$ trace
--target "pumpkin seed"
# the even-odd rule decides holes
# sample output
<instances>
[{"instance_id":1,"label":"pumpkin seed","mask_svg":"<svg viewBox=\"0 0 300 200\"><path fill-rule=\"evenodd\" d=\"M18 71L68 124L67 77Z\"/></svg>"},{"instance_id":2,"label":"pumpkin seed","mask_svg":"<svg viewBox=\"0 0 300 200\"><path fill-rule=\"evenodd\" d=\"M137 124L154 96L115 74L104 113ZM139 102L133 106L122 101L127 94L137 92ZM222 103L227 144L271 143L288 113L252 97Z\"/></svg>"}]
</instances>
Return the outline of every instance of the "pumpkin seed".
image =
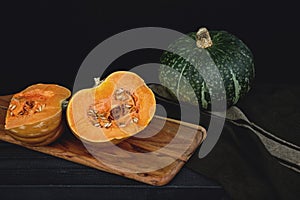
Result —
<instances>
[{"instance_id":1,"label":"pumpkin seed","mask_svg":"<svg viewBox=\"0 0 300 200\"><path fill-rule=\"evenodd\" d=\"M108 128L113 124L109 122L104 125L105 128Z\"/></svg>"},{"instance_id":2,"label":"pumpkin seed","mask_svg":"<svg viewBox=\"0 0 300 200\"><path fill-rule=\"evenodd\" d=\"M12 112L16 107L16 105L10 104L9 108Z\"/></svg>"},{"instance_id":3,"label":"pumpkin seed","mask_svg":"<svg viewBox=\"0 0 300 200\"><path fill-rule=\"evenodd\" d=\"M88 115L93 117L97 116L97 112L95 110L91 109L88 111Z\"/></svg>"},{"instance_id":4,"label":"pumpkin seed","mask_svg":"<svg viewBox=\"0 0 300 200\"><path fill-rule=\"evenodd\" d=\"M136 117L135 117L131 120L135 123L136 123L140 120Z\"/></svg>"},{"instance_id":5,"label":"pumpkin seed","mask_svg":"<svg viewBox=\"0 0 300 200\"><path fill-rule=\"evenodd\" d=\"M107 118L105 117L101 117L100 115L100 119L103 120L107 120Z\"/></svg>"},{"instance_id":6,"label":"pumpkin seed","mask_svg":"<svg viewBox=\"0 0 300 200\"><path fill-rule=\"evenodd\" d=\"M96 127L100 127L100 123L94 123L93 125Z\"/></svg>"},{"instance_id":7,"label":"pumpkin seed","mask_svg":"<svg viewBox=\"0 0 300 200\"><path fill-rule=\"evenodd\" d=\"M122 88L118 88L120 89L117 89L115 93L117 94L115 95L119 95L123 93L124 93L124 89Z\"/></svg>"},{"instance_id":8,"label":"pumpkin seed","mask_svg":"<svg viewBox=\"0 0 300 200\"><path fill-rule=\"evenodd\" d=\"M25 113L25 111L23 110L18 113L20 115L24 115Z\"/></svg>"},{"instance_id":9,"label":"pumpkin seed","mask_svg":"<svg viewBox=\"0 0 300 200\"><path fill-rule=\"evenodd\" d=\"M122 94L118 95L116 95L115 99L121 101L122 101L126 100L126 96Z\"/></svg>"}]
</instances>

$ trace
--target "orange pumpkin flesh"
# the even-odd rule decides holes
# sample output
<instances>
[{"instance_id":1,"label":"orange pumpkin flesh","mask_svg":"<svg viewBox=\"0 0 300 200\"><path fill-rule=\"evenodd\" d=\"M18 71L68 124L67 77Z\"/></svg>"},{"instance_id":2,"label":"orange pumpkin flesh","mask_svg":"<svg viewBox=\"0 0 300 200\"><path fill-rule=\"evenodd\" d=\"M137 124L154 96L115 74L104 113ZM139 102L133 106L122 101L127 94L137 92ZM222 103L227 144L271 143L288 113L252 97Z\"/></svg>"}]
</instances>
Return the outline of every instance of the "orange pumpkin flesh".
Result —
<instances>
[{"instance_id":1,"label":"orange pumpkin flesh","mask_svg":"<svg viewBox=\"0 0 300 200\"><path fill-rule=\"evenodd\" d=\"M71 92L67 88L54 84L43 84L39 83L28 87L22 91L14 95L11 100L6 116L5 125L5 129L8 130L11 136L16 139L27 145L32 145L37 146L49 144L57 139L63 131L62 124L62 102L71 96Z\"/></svg>"},{"instance_id":2,"label":"orange pumpkin flesh","mask_svg":"<svg viewBox=\"0 0 300 200\"><path fill-rule=\"evenodd\" d=\"M93 88L85 89L81 90L74 94L69 103L67 109L67 120L72 131L76 137L83 140L83 142L104 143L109 141L113 143L129 137L135 135L146 127L154 116L156 105L155 97L152 91L146 85L141 77L134 73L125 71L119 71L111 74L99 85Z\"/></svg>"}]
</instances>

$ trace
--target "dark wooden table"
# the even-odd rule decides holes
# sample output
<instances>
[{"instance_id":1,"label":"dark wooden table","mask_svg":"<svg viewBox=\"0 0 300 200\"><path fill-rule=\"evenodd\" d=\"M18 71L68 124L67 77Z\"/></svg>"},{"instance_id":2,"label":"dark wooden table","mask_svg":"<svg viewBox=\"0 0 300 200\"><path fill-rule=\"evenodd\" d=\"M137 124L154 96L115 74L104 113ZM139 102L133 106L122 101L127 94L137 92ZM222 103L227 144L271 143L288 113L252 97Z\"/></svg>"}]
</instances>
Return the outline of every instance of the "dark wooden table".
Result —
<instances>
[{"instance_id":1,"label":"dark wooden table","mask_svg":"<svg viewBox=\"0 0 300 200\"><path fill-rule=\"evenodd\" d=\"M61 159L41 153L26 149L22 147L4 142L0 142L0 189L1 199L14 199L18 198L33 199L80 199L85 198L114 199L178 199L182 199L188 197L191 199L207 198L212 199L223 199L227 196L219 184L207 178L184 167L170 183L164 186L155 187L116 175L90 168Z\"/></svg>"}]
</instances>

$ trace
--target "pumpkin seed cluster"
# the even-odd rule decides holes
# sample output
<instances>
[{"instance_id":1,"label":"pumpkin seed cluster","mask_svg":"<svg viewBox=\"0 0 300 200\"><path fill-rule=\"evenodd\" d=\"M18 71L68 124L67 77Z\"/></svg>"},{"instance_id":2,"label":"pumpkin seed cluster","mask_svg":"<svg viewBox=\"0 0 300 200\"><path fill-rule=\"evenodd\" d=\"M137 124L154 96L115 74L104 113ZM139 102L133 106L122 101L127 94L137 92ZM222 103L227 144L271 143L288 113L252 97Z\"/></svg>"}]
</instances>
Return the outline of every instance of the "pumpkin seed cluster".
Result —
<instances>
[{"instance_id":1,"label":"pumpkin seed cluster","mask_svg":"<svg viewBox=\"0 0 300 200\"><path fill-rule=\"evenodd\" d=\"M129 92L129 91L122 88L115 89L112 102L114 103L110 106L104 102L98 102L90 106L87 112L88 117L92 124L96 127L105 128L109 128L113 126L116 126L120 128L124 128L131 123L138 123L139 120L138 115L138 98L134 94ZM110 110L105 109L105 107L110 107Z\"/></svg>"}]
</instances>

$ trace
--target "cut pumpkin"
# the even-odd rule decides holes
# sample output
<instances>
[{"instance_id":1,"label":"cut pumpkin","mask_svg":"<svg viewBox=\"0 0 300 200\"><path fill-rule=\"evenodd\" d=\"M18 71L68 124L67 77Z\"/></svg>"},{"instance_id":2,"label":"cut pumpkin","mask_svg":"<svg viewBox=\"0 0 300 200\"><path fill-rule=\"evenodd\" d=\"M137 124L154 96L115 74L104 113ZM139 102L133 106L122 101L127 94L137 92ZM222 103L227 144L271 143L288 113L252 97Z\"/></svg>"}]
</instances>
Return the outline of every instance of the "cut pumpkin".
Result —
<instances>
[{"instance_id":1,"label":"cut pumpkin","mask_svg":"<svg viewBox=\"0 0 300 200\"><path fill-rule=\"evenodd\" d=\"M45 84L39 83L28 87L22 91L14 95L11 100L7 112L5 122L5 129L10 131L8 133L15 139L20 141L26 145L32 145L37 146L49 144L57 139L63 131L62 118L62 102L71 96L71 92L67 88L54 84Z\"/></svg>"},{"instance_id":2,"label":"cut pumpkin","mask_svg":"<svg viewBox=\"0 0 300 200\"><path fill-rule=\"evenodd\" d=\"M84 142L100 143L120 141L136 134L143 130L150 122L154 115L156 108L156 104L155 97L152 91L145 83L143 79L134 73L126 71L118 71L111 74L96 87L80 90L71 97L67 109L67 119L69 126L76 137L80 139Z\"/></svg>"}]
</instances>

